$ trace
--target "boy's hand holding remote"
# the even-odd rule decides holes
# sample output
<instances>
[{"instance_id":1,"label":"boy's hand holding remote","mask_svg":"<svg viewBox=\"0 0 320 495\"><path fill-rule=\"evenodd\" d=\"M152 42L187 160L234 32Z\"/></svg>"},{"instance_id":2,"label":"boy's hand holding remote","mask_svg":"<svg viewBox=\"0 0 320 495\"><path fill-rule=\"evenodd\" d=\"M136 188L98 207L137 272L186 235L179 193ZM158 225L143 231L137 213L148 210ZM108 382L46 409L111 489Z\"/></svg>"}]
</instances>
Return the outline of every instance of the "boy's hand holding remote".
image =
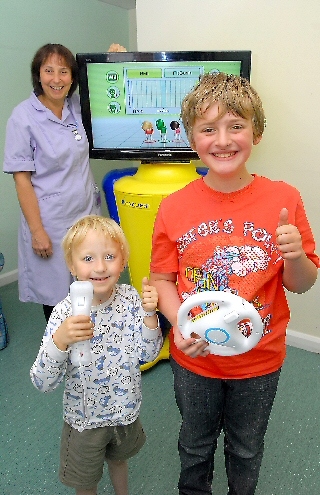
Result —
<instances>
[{"instance_id":1,"label":"boy's hand holding remote","mask_svg":"<svg viewBox=\"0 0 320 495\"><path fill-rule=\"evenodd\" d=\"M70 345L83 341L91 339L93 336L94 325L92 321L89 316L83 315L79 315L75 316L70 316L61 324L53 335L53 340L57 348L63 351L66 351Z\"/></svg>"}]
</instances>

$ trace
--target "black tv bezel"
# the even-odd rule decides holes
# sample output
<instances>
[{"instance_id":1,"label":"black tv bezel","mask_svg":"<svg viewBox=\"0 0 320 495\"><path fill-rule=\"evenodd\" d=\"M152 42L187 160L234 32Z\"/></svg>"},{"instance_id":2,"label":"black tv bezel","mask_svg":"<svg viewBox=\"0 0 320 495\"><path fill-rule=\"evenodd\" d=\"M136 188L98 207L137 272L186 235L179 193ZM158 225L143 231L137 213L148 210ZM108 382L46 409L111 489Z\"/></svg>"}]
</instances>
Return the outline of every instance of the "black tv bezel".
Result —
<instances>
[{"instance_id":1,"label":"black tv bezel","mask_svg":"<svg viewBox=\"0 0 320 495\"><path fill-rule=\"evenodd\" d=\"M138 149L110 148L94 148L93 140L89 92L87 73L87 65L91 63L154 62L212 61L241 61L240 76L250 80L251 68L251 50L229 50L227 51L169 51L147 52L108 52L86 53L77 53L76 58L79 69L79 91L82 119L89 143L89 156L93 159L122 160L141 161L142 163L165 162L188 162L199 159L198 154L189 147L181 148L177 149L168 147L168 149L160 148L147 149L145 148Z\"/></svg>"}]
</instances>

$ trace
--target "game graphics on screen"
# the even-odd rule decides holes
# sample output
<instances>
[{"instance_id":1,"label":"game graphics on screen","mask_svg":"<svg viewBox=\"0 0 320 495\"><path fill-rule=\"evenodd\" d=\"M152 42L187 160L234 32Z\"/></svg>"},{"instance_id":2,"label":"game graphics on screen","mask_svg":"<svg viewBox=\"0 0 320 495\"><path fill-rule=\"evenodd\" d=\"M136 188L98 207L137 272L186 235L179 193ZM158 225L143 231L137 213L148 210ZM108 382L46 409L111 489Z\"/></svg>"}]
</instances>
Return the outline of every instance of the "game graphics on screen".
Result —
<instances>
[{"instance_id":1,"label":"game graphics on screen","mask_svg":"<svg viewBox=\"0 0 320 495\"><path fill-rule=\"evenodd\" d=\"M204 72L218 72L222 70L226 72L235 73L239 71L239 64L232 62L210 62L191 62L187 65L183 62L165 62L161 63L139 62L123 64L111 63L93 63L88 66L88 84L90 95L90 105L94 148L123 148L134 149L155 148L159 149L168 147L181 148L189 147L189 143L180 118L180 112L182 99L194 86Z\"/></svg>"}]
</instances>

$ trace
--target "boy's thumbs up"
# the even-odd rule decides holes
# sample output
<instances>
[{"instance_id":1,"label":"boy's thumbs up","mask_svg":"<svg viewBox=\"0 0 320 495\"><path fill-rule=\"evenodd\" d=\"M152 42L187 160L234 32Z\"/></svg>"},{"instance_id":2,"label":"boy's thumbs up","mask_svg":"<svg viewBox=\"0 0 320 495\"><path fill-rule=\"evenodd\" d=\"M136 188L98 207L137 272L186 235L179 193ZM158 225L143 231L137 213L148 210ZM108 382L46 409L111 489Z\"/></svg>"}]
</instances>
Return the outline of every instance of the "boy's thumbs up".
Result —
<instances>
[{"instance_id":1,"label":"boy's thumbs up","mask_svg":"<svg viewBox=\"0 0 320 495\"><path fill-rule=\"evenodd\" d=\"M143 277L142 282L142 288L143 290L145 286L148 285L149 285L149 281L148 277Z\"/></svg>"},{"instance_id":2,"label":"boy's thumbs up","mask_svg":"<svg viewBox=\"0 0 320 495\"><path fill-rule=\"evenodd\" d=\"M279 219L278 227L279 225L279 227L284 225L288 225L289 221L289 216L287 208L282 208L280 212Z\"/></svg>"}]
</instances>

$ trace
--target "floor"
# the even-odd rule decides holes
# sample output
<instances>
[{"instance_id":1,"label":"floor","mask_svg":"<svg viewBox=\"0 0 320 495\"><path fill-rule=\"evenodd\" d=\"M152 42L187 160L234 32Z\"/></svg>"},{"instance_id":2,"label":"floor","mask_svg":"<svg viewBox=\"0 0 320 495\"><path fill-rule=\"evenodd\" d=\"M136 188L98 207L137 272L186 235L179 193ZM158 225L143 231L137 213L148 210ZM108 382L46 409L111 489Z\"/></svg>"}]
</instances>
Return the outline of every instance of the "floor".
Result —
<instances>
[{"instance_id":1,"label":"floor","mask_svg":"<svg viewBox=\"0 0 320 495\"><path fill-rule=\"evenodd\" d=\"M33 387L29 378L29 370L37 354L45 324L41 309L37 304L19 303L16 282L0 288L0 296L9 328L10 340L8 347L0 351L0 406L1 410L0 455L0 494L5 495L63 495L72 494L73 490L62 486L57 477L60 432L62 424L62 397L63 387L50 394L42 394ZM280 380L279 388L266 437L266 449L256 495L320 495L320 355L288 346L288 354ZM142 373L143 399L141 417L147 436L147 442L141 452L130 461L130 495L170 495L179 494L176 487L179 471L179 461L177 451L177 442L180 420L174 397L171 369L168 361L164 360ZM213 495L226 495L227 491L221 439L217 450ZM100 486L99 494L113 494L106 471Z\"/></svg>"}]
</instances>

